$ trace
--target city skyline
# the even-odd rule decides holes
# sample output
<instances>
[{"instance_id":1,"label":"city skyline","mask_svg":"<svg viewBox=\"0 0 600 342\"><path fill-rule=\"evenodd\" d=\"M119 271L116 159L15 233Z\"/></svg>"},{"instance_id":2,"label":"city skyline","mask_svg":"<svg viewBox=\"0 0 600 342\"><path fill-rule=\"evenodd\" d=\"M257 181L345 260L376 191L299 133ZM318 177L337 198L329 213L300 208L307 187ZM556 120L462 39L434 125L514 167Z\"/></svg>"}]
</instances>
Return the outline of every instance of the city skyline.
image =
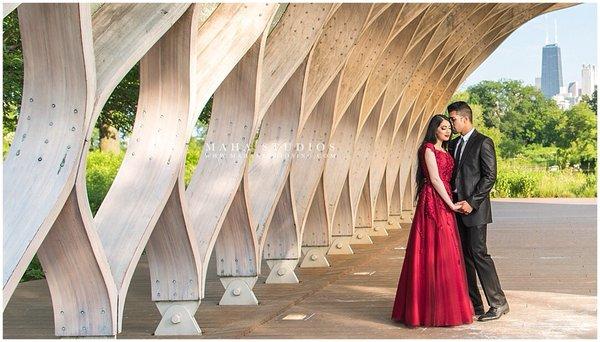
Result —
<instances>
[{"instance_id":1,"label":"city skyline","mask_svg":"<svg viewBox=\"0 0 600 342\"><path fill-rule=\"evenodd\" d=\"M535 86L536 78L541 77L542 69L542 51L546 43L551 44L557 42L561 49L562 61L563 87L572 82L577 82L580 87L582 80L581 73L582 65L597 65L597 5L593 3L585 3L541 16L530 21L517 30L502 43L490 57L463 82L459 89L463 90L470 86L485 80L497 81L501 79L511 79L520 80L527 85ZM555 21L558 34L558 39L555 39Z\"/></svg>"}]
</instances>

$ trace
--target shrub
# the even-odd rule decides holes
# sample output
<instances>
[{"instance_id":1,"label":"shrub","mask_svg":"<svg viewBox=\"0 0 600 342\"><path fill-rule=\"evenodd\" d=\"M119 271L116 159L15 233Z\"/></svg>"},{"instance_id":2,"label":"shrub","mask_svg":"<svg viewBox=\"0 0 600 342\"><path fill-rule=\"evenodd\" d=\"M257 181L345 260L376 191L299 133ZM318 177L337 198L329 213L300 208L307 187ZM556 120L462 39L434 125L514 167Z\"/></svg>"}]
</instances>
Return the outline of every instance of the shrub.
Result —
<instances>
[{"instance_id":1,"label":"shrub","mask_svg":"<svg viewBox=\"0 0 600 342\"><path fill-rule=\"evenodd\" d=\"M95 214L107 193L114 179L123 160L125 152L123 151L119 154L105 153L95 149L88 154L87 163L87 171L86 176L88 197L92 213Z\"/></svg>"},{"instance_id":2,"label":"shrub","mask_svg":"<svg viewBox=\"0 0 600 342\"><path fill-rule=\"evenodd\" d=\"M203 144L203 140L196 138L192 137L188 145L188 150L186 155L184 179L186 187L188 185L194 172L196 168L202 152Z\"/></svg>"},{"instance_id":3,"label":"shrub","mask_svg":"<svg viewBox=\"0 0 600 342\"><path fill-rule=\"evenodd\" d=\"M493 194L494 197L532 197L537 184L536 177L530 173L513 170L507 170L507 171L500 173L497 178L495 186L495 191Z\"/></svg>"}]
</instances>

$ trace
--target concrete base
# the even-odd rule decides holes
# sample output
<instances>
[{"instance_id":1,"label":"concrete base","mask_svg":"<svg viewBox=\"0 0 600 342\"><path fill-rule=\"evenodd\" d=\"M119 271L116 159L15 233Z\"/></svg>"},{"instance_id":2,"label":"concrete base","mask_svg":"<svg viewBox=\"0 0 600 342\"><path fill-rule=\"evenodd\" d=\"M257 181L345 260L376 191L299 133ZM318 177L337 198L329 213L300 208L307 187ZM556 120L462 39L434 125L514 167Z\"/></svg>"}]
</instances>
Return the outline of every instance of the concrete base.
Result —
<instances>
[{"instance_id":1,"label":"concrete base","mask_svg":"<svg viewBox=\"0 0 600 342\"><path fill-rule=\"evenodd\" d=\"M327 253L331 255L343 255L354 254L354 253L350 245L350 241L352 240L352 236L340 236L336 237L333 237L333 241Z\"/></svg>"},{"instance_id":2,"label":"concrete base","mask_svg":"<svg viewBox=\"0 0 600 342\"><path fill-rule=\"evenodd\" d=\"M288 260L266 260L267 263L271 271L265 282L265 283L270 284L287 284L300 283L294 271L299 261L298 259L290 259Z\"/></svg>"},{"instance_id":3,"label":"concrete base","mask_svg":"<svg viewBox=\"0 0 600 342\"><path fill-rule=\"evenodd\" d=\"M303 255L304 253L304 258L300 266L302 268L331 267L326 257L326 253L329 247L301 247Z\"/></svg>"},{"instance_id":4,"label":"concrete base","mask_svg":"<svg viewBox=\"0 0 600 342\"><path fill-rule=\"evenodd\" d=\"M202 332L194 317L196 311L200 304L200 300L196 301L167 301L155 302L162 316L161 320L155 331L154 335L161 336L202 335Z\"/></svg>"},{"instance_id":5,"label":"concrete base","mask_svg":"<svg viewBox=\"0 0 600 342\"><path fill-rule=\"evenodd\" d=\"M373 242L368 233L369 229L370 228L355 228L355 232L350 242L350 244L373 244Z\"/></svg>"},{"instance_id":6,"label":"concrete base","mask_svg":"<svg viewBox=\"0 0 600 342\"><path fill-rule=\"evenodd\" d=\"M225 288L225 292L220 300L219 305L258 305L258 301L252 290L256 282L258 277L221 277L220 280Z\"/></svg>"}]
</instances>

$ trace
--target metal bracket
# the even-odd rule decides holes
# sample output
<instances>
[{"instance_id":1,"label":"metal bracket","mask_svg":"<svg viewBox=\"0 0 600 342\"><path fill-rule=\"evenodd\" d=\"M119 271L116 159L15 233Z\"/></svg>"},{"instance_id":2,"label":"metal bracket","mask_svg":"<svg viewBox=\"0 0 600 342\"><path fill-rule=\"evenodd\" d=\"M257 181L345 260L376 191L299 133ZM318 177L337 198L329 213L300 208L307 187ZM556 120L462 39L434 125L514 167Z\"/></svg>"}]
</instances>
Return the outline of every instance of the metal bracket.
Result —
<instances>
[{"instance_id":1,"label":"metal bracket","mask_svg":"<svg viewBox=\"0 0 600 342\"><path fill-rule=\"evenodd\" d=\"M304 258L300 266L302 268L331 267L325 255L329 247L302 247L301 249L304 255Z\"/></svg>"},{"instance_id":2,"label":"metal bracket","mask_svg":"<svg viewBox=\"0 0 600 342\"><path fill-rule=\"evenodd\" d=\"M352 236L340 236L338 237L334 237L333 241L327 253L327 254L332 255L343 255L354 254L354 253L350 245L350 241L352 240Z\"/></svg>"},{"instance_id":3,"label":"metal bracket","mask_svg":"<svg viewBox=\"0 0 600 342\"><path fill-rule=\"evenodd\" d=\"M396 230L401 229L401 225L400 223L401 219L401 215L389 215L387 223L388 223L387 228L389 230Z\"/></svg>"},{"instance_id":4,"label":"metal bracket","mask_svg":"<svg viewBox=\"0 0 600 342\"><path fill-rule=\"evenodd\" d=\"M162 316L162 318L155 331L154 335L161 336L201 335L202 333L200 328L195 320L194 315L200 304L199 300L195 301L161 301L155 302Z\"/></svg>"},{"instance_id":5,"label":"metal bracket","mask_svg":"<svg viewBox=\"0 0 600 342\"><path fill-rule=\"evenodd\" d=\"M350 244L373 244L373 242L368 233L370 229L368 228L355 228L355 232L350 242Z\"/></svg>"},{"instance_id":6,"label":"metal bracket","mask_svg":"<svg viewBox=\"0 0 600 342\"><path fill-rule=\"evenodd\" d=\"M287 284L300 283L294 271L299 261L298 259L287 259L285 260L266 260L268 265L271 270L265 282L269 284Z\"/></svg>"},{"instance_id":7,"label":"metal bracket","mask_svg":"<svg viewBox=\"0 0 600 342\"><path fill-rule=\"evenodd\" d=\"M388 236L387 229L386 231L387 221L375 221L373 222L373 226L371 229L369 233L369 235L374 236Z\"/></svg>"},{"instance_id":8,"label":"metal bracket","mask_svg":"<svg viewBox=\"0 0 600 342\"><path fill-rule=\"evenodd\" d=\"M221 277L220 280L225 288L225 292L220 300L219 305L258 305L258 301L252 290L258 278L259 277L256 276L252 277Z\"/></svg>"}]
</instances>

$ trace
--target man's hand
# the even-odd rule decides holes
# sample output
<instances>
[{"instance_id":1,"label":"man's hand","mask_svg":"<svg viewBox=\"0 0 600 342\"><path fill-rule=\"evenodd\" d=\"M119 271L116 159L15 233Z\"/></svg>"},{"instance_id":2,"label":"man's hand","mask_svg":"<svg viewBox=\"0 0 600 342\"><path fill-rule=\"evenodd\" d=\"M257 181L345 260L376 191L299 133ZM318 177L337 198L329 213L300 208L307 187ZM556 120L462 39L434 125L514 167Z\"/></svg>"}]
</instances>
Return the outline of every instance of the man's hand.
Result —
<instances>
[{"instance_id":1,"label":"man's hand","mask_svg":"<svg viewBox=\"0 0 600 342\"><path fill-rule=\"evenodd\" d=\"M462 213L466 215L470 214L473 210L473 209L470 204L466 201L461 201L456 204L459 204L461 206L460 211Z\"/></svg>"}]
</instances>

